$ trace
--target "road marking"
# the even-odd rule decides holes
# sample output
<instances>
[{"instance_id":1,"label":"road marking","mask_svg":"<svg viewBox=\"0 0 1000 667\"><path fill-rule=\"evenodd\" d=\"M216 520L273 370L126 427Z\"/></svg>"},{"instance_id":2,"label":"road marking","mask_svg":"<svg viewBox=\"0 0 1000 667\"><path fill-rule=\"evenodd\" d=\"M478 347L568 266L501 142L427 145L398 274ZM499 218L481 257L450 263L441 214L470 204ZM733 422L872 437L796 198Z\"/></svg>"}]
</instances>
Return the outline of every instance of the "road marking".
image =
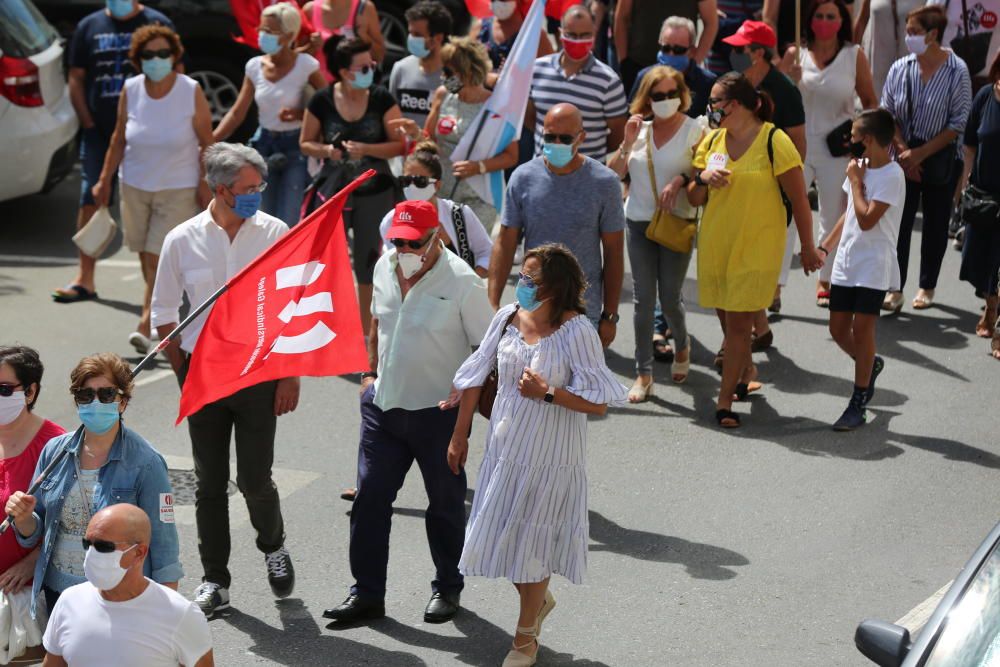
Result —
<instances>
[{"instance_id":1,"label":"road marking","mask_svg":"<svg viewBox=\"0 0 1000 667\"><path fill-rule=\"evenodd\" d=\"M77 258L67 257L32 255L0 254L0 263L38 263L65 266L75 266L78 262ZM97 261L101 267L112 268L121 268L136 269L141 268L139 261L135 260L105 259Z\"/></svg>"},{"instance_id":2,"label":"road marking","mask_svg":"<svg viewBox=\"0 0 1000 667\"><path fill-rule=\"evenodd\" d=\"M900 619L896 621L896 625L904 627L910 632L911 637L914 637L918 632L925 625L929 618L951 586L954 581L950 581L932 595L915 607Z\"/></svg>"},{"instance_id":3,"label":"road marking","mask_svg":"<svg viewBox=\"0 0 1000 667\"><path fill-rule=\"evenodd\" d=\"M285 500L288 496L305 487L321 477L319 473L308 471L272 468L272 478L278 489L280 499ZM250 522L246 505L238 495L233 495L229 504L230 526L234 528ZM177 505L175 509L175 519L177 524L196 526L194 505ZM193 459L187 457L163 455L169 468L183 470L193 470L194 466Z\"/></svg>"},{"instance_id":4,"label":"road marking","mask_svg":"<svg viewBox=\"0 0 1000 667\"><path fill-rule=\"evenodd\" d=\"M121 281L125 282L129 282L138 280L143 277L141 273L129 273L122 277Z\"/></svg>"},{"instance_id":5,"label":"road marking","mask_svg":"<svg viewBox=\"0 0 1000 667\"><path fill-rule=\"evenodd\" d=\"M144 375L134 383L134 387L140 387L148 385L168 377L174 377L174 372L170 369L162 369Z\"/></svg>"}]
</instances>

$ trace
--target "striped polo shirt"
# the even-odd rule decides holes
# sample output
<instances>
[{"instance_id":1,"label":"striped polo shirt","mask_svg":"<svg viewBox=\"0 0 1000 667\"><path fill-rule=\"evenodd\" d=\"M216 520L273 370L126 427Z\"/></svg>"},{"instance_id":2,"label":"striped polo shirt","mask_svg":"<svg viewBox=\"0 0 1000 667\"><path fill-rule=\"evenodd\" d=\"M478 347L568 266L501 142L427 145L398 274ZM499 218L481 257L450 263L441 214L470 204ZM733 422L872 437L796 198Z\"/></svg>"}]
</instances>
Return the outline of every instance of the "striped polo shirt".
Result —
<instances>
[{"instance_id":1,"label":"striped polo shirt","mask_svg":"<svg viewBox=\"0 0 1000 667\"><path fill-rule=\"evenodd\" d=\"M911 54L895 61L890 68L883 91L881 106L891 112L907 141L917 140L928 141L945 129L950 129L962 135L967 121L971 105L971 83L968 69L964 62L953 53L949 53L947 61L938 68L926 84L921 79L920 68L915 56Z\"/></svg>"},{"instance_id":2,"label":"striped polo shirt","mask_svg":"<svg viewBox=\"0 0 1000 667\"><path fill-rule=\"evenodd\" d=\"M534 68L530 96L536 110L535 131L535 156L541 155L543 127L545 114L555 105L561 103L571 103L581 111L586 138L579 152L602 162L609 151L607 147L608 131L607 119L627 116L627 104L623 84L615 71L591 55L580 72L570 77L566 76L559 62L561 52L537 58Z\"/></svg>"}]
</instances>

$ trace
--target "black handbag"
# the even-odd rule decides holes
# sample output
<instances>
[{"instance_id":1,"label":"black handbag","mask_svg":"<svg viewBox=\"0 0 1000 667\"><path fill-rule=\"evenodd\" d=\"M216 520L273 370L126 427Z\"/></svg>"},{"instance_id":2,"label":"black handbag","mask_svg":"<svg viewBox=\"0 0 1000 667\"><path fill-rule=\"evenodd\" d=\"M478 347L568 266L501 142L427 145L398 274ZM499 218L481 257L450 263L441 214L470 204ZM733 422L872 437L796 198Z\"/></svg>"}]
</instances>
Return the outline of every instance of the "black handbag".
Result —
<instances>
[{"instance_id":1,"label":"black handbag","mask_svg":"<svg viewBox=\"0 0 1000 667\"><path fill-rule=\"evenodd\" d=\"M959 205L959 216L964 224L979 227L988 227L1000 224L1000 201L994 195L970 183L962 193Z\"/></svg>"},{"instance_id":2,"label":"black handbag","mask_svg":"<svg viewBox=\"0 0 1000 667\"><path fill-rule=\"evenodd\" d=\"M853 124L853 120L850 119L845 121L832 130L826 137L826 142L829 150L832 157L841 157L850 153L851 133Z\"/></svg>"}]
</instances>

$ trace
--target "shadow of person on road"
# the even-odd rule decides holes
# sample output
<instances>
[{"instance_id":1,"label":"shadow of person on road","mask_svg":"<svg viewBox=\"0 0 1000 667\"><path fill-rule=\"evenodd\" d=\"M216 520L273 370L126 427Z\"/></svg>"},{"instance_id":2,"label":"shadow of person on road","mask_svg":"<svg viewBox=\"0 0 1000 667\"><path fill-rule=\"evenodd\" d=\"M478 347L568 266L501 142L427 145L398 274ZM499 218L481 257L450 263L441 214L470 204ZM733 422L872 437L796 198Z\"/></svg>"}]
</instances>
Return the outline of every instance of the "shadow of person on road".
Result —
<instances>
[{"instance_id":1,"label":"shadow of person on road","mask_svg":"<svg viewBox=\"0 0 1000 667\"><path fill-rule=\"evenodd\" d=\"M734 578L739 574L731 568L748 565L751 561L735 551L712 545L688 541L681 538L623 527L595 511L589 510L590 538L597 543L589 546L590 552L608 552L646 561L682 564L689 575L696 579L725 580Z\"/></svg>"},{"instance_id":2,"label":"shadow of person on road","mask_svg":"<svg viewBox=\"0 0 1000 667\"><path fill-rule=\"evenodd\" d=\"M276 628L255 617L250 616L232 608L223 614L222 619L236 629L250 637L256 643L248 649L253 654L282 665L297 667L333 666L366 664L399 667L425 667L428 663L409 653L381 649L370 644L323 634L316 622L313 614L298 597L274 602L278 608L282 627Z\"/></svg>"},{"instance_id":3,"label":"shadow of person on road","mask_svg":"<svg viewBox=\"0 0 1000 667\"><path fill-rule=\"evenodd\" d=\"M843 376L831 375L801 368L795 361L784 355L777 349L772 348L768 351L767 358L756 362L761 379L765 384L765 390L770 387L792 394L822 394L838 398L849 397L853 390L853 380L848 378L853 369L845 354L844 372ZM909 397L904 394L876 385L880 405L900 406L906 403ZM894 361L888 358L885 365L889 367Z\"/></svg>"}]
</instances>

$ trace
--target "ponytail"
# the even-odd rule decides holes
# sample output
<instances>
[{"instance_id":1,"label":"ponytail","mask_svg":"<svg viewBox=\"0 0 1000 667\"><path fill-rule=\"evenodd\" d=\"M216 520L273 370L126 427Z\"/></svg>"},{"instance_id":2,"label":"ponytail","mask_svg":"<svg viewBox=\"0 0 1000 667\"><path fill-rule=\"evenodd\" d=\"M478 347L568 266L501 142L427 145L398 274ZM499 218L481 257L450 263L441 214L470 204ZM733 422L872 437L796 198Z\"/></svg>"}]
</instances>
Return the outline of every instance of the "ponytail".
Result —
<instances>
[{"instance_id":1,"label":"ponytail","mask_svg":"<svg viewBox=\"0 0 1000 667\"><path fill-rule=\"evenodd\" d=\"M413 151L406 159L407 163L412 162L420 165L428 171L434 179L440 180L443 174L443 170L439 154L439 148L435 142L426 140L420 142L415 146Z\"/></svg>"}]
</instances>

